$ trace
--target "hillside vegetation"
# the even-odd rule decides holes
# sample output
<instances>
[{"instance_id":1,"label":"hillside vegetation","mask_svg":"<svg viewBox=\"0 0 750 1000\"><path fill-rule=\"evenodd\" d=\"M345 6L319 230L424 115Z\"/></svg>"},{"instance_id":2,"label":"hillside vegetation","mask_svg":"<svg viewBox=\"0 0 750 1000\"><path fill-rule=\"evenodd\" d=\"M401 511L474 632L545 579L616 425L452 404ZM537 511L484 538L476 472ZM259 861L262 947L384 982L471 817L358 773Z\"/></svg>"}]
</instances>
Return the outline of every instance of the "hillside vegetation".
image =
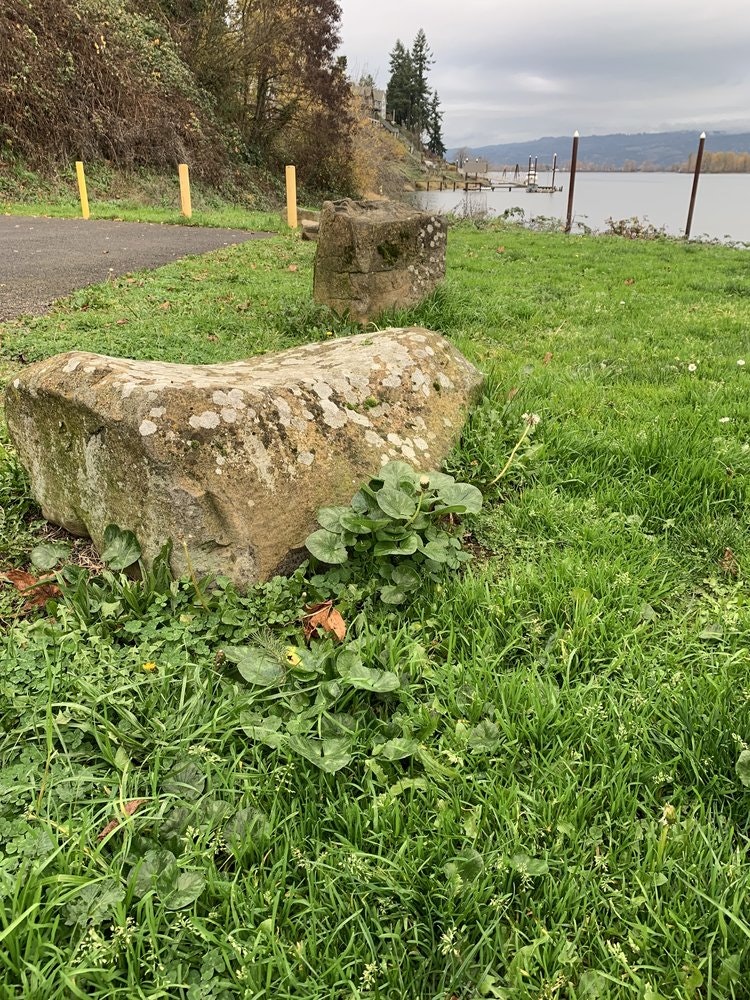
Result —
<instances>
[{"instance_id":1,"label":"hillside vegetation","mask_svg":"<svg viewBox=\"0 0 750 1000\"><path fill-rule=\"evenodd\" d=\"M355 123L344 63L336 58L340 12L337 0L239 0L71 0L7 0L0 12L0 158L19 159L43 169L79 158L104 161L116 168L171 167L178 161L188 162L195 176L215 182L224 181L239 169L265 167L275 170L286 162L296 162L301 182L321 190L352 191L352 133Z\"/></svg>"}]
</instances>

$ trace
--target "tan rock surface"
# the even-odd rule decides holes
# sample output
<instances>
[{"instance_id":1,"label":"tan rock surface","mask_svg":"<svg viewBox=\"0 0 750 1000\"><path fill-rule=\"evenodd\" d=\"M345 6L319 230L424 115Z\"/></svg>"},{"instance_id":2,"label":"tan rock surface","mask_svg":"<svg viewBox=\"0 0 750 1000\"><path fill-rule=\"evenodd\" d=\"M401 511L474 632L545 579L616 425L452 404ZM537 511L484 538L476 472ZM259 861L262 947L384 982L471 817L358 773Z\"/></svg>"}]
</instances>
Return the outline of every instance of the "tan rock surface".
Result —
<instances>
[{"instance_id":1,"label":"tan rock surface","mask_svg":"<svg viewBox=\"0 0 750 1000\"><path fill-rule=\"evenodd\" d=\"M438 215L422 212L397 203L343 199L336 202L324 202L321 214L314 274L314 299L342 315L347 314L365 323L386 310L415 306L434 290L444 277L447 228L444 220Z\"/></svg>"},{"instance_id":2,"label":"tan rock surface","mask_svg":"<svg viewBox=\"0 0 750 1000\"><path fill-rule=\"evenodd\" d=\"M149 562L168 538L173 540L172 569L177 575L187 571L187 553L196 574L223 574L244 586L289 569L300 560L304 538L316 527L315 514L319 506L348 502L358 486L388 460L399 457L424 470L436 468L457 439L469 406L480 390L483 376L446 340L436 333L416 328L389 330L305 346L276 354L227 364L195 366L111 358L83 352L59 355L28 367L7 389L6 414L10 435L31 478L32 490L46 518L76 534L89 535L100 548L106 526L111 522L134 531Z\"/></svg>"}]
</instances>

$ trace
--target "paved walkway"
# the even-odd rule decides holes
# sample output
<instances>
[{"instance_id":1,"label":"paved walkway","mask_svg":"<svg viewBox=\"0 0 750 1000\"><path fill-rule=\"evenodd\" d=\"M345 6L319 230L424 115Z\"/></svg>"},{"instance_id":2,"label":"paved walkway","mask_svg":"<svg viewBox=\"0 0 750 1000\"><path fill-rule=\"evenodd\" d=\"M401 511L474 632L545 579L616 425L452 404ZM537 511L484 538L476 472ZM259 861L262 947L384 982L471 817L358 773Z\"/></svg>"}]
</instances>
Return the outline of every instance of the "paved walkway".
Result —
<instances>
[{"instance_id":1,"label":"paved walkway","mask_svg":"<svg viewBox=\"0 0 750 1000\"><path fill-rule=\"evenodd\" d=\"M0 215L0 322L24 314L40 314L47 310L54 300L75 290L134 270L159 266L192 254L199 254L226 246L265 237L270 234L234 230L138 223L45 218Z\"/></svg>"}]
</instances>

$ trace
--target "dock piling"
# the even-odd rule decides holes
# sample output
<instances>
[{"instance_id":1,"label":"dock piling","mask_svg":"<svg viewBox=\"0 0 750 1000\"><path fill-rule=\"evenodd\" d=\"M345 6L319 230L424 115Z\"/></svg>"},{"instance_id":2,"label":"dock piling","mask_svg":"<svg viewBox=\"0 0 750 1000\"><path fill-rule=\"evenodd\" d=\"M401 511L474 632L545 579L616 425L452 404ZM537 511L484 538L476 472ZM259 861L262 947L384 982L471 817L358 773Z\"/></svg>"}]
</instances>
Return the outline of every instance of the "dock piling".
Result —
<instances>
[{"instance_id":1,"label":"dock piling","mask_svg":"<svg viewBox=\"0 0 750 1000\"><path fill-rule=\"evenodd\" d=\"M579 139L579 132L576 130L574 134L573 141L571 159L569 187L565 233L570 233L572 225L574 192Z\"/></svg>"},{"instance_id":2,"label":"dock piling","mask_svg":"<svg viewBox=\"0 0 750 1000\"><path fill-rule=\"evenodd\" d=\"M685 232L685 239L688 240L690 235L699 179L706 137L706 133L702 132L699 138L699 144L692 187L688 214Z\"/></svg>"}]
</instances>

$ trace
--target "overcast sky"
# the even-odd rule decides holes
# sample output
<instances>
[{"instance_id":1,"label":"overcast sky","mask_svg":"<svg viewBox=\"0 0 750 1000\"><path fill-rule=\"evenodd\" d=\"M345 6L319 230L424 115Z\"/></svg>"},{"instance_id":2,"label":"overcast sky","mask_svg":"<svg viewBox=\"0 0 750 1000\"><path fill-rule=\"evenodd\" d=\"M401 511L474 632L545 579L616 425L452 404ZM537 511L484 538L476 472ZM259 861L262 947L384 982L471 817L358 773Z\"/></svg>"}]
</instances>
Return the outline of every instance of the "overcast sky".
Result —
<instances>
[{"instance_id":1,"label":"overcast sky","mask_svg":"<svg viewBox=\"0 0 750 1000\"><path fill-rule=\"evenodd\" d=\"M342 0L342 52L347 56L350 75L371 72L381 87L388 85L388 57L398 37L409 47L420 26L425 30L435 61L429 77L444 110L443 129L447 147L475 146L555 135L650 131L678 128L746 130L750 127L750 0L545 0L532 3L522 0Z\"/></svg>"}]
</instances>

